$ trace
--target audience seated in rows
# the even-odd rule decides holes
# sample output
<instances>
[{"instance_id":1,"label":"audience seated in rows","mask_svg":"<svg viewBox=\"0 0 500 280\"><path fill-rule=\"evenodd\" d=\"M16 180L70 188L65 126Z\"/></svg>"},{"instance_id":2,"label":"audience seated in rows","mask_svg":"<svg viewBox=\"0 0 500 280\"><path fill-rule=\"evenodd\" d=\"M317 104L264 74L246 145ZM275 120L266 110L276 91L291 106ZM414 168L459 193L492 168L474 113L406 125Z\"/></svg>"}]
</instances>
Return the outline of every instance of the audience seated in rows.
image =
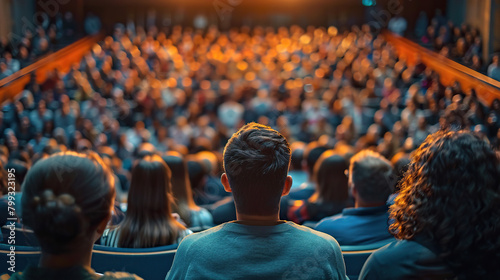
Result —
<instances>
[{"instance_id":1,"label":"audience seated in rows","mask_svg":"<svg viewBox=\"0 0 500 280\"><path fill-rule=\"evenodd\" d=\"M498 224L500 217L500 166L499 157L483 139L468 132L438 132L428 138L413 154L410 166L401 183L401 191L390 210L390 216L393 221L390 227L392 233L398 240L380 249L371 255L365 264L359 279L500 279L500 270L497 261L500 257L500 245Z\"/></svg>"},{"instance_id":2,"label":"audience seated in rows","mask_svg":"<svg viewBox=\"0 0 500 280\"><path fill-rule=\"evenodd\" d=\"M365 150L355 155L351 160L349 171L349 186L351 194L355 201L355 208L344 208L341 214L326 218L320 221L314 228L319 231L329 234L336 238L340 245L364 245L376 243L385 240L391 239L392 235L389 232L389 218L387 201L393 190L393 186L396 182L391 163L376 152Z\"/></svg>"},{"instance_id":3,"label":"audience seated in rows","mask_svg":"<svg viewBox=\"0 0 500 280\"><path fill-rule=\"evenodd\" d=\"M486 64L483 60L483 42L479 30L466 24L457 25L451 21L447 21L440 10L436 10L435 17L429 22L426 13L422 12L417 20L415 31L415 36L423 45L431 48L443 55L469 67L472 69L482 73L486 72Z\"/></svg>"},{"instance_id":4,"label":"audience seated in rows","mask_svg":"<svg viewBox=\"0 0 500 280\"><path fill-rule=\"evenodd\" d=\"M295 188L291 190L289 195L291 199L298 200L306 200L310 198L316 190L316 184L314 180L314 167L317 161L320 157L323 152L329 149L323 145L320 145L317 141L313 141L306 145L302 153L302 157L300 160L302 167L303 172L305 168L306 177L305 181ZM297 158L296 161L300 161ZM293 151L292 156L293 158Z\"/></svg>"},{"instance_id":5,"label":"audience seated in rows","mask_svg":"<svg viewBox=\"0 0 500 280\"><path fill-rule=\"evenodd\" d=\"M67 152L51 156L36 163L28 173L23 188L23 222L33 230L40 244L42 252L39 265L26 267L23 272L14 273L10 279L17 280L54 279L143 279L136 276L125 273L106 272L102 275L98 275L90 267L92 250L94 243L104 231L110 217L115 193L112 173L97 155L91 152L85 155L72 152Z\"/></svg>"},{"instance_id":6,"label":"audience seated in rows","mask_svg":"<svg viewBox=\"0 0 500 280\"><path fill-rule=\"evenodd\" d=\"M116 203L107 233L125 224L119 216L120 207L136 222L145 202L133 202L140 196L131 196L134 167L146 156L158 158L155 162L165 162L173 172L169 178L157 191L170 192L172 199L165 199L161 206L164 221L178 214L186 227L203 228L210 226L209 209L215 225L241 218L242 199L237 197L239 184L229 184L234 194L227 195L221 182L223 149L230 137L245 123L256 121L272 127L292 143L298 143L291 153L302 148L303 153L292 159L294 173L300 174L303 182L279 200L279 219L314 225L323 218L328 219L360 201L360 192L349 191L349 179L344 172L352 155L366 149L374 150L392 162L398 171L404 170L405 160L430 134L442 128L461 128L478 132L483 140L499 148L500 124L500 103L497 99L489 107L481 103L473 90L463 91L458 83L444 85L437 74L421 63L411 66L397 56L392 46L364 27L343 32L333 28L293 27L275 29L261 27L234 29L226 33L211 27L205 32L188 28L175 27L166 33L156 30L116 31L113 37L108 37L67 73L50 72L46 81L39 85L33 77L17 100L5 106L0 114L0 162L4 165L22 160L30 168L32 163L62 151L98 151L105 166L114 173ZM292 227L301 236L311 231L286 222L272 228ZM228 223L221 228L241 232L240 228L256 233L237 223ZM7 194L6 175L1 173L0 184L3 193ZM337 248L326 235L320 234L322 240L336 252ZM327 211L315 211L307 208L322 204ZM399 191L397 187L388 201L392 201ZM301 205L304 210L294 211L289 209ZM135 178L140 182L141 193L145 180ZM296 241L290 250L295 250L300 242ZM324 179L332 176L336 178L334 182ZM198 213L204 222L196 221ZM217 270L222 266L214 264L212 268ZM194 203L190 201L190 187ZM354 177L350 184L356 186ZM387 221L380 226L387 228Z\"/></svg>"},{"instance_id":7,"label":"audience seated in rows","mask_svg":"<svg viewBox=\"0 0 500 280\"><path fill-rule=\"evenodd\" d=\"M497 110L481 105L472 91L466 93L457 85L446 87L441 83L438 75L421 63L416 66L408 66L381 37L371 33L364 27L342 33L335 28L301 28L293 26L275 31L261 27L234 29L226 34L212 27L205 33L188 28L174 27L169 34L152 30L148 33L144 30L118 32L98 46L67 73L49 73L49 79L40 85L33 80L17 101L4 107L0 122L1 141L11 149L32 149L38 153L52 137L75 151L80 139L87 139L93 147L109 146L113 148L128 172L134 159L133 151L143 142L153 143L160 152L175 150L184 155L204 150L219 152L235 128L219 118L231 103L244 112L231 119L239 127L245 122L258 121L273 126L294 142L298 140L308 143L323 137L330 149L339 141L356 147L356 151L375 144L383 155L390 159L409 137L414 143L410 149L414 149L428 134L437 130L439 119L451 104L456 104L468 118L471 125L485 125L489 140L494 142L498 130L497 119L489 117ZM265 43L260 56L247 56L247 49L257 48L261 40ZM287 50L277 62L268 59L276 53ZM199 205L211 204L218 200L196 200ZM191 184L196 197L200 197L196 185ZM201 54L194 54L194 41ZM220 52L220 48L228 48L227 54ZM407 104L412 108L402 114ZM286 44L275 45L282 39ZM185 47L188 51L178 52Z\"/></svg>"},{"instance_id":8,"label":"audience seated in rows","mask_svg":"<svg viewBox=\"0 0 500 280\"><path fill-rule=\"evenodd\" d=\"M492 63L489 66L487 70L487 75L491 78L496 79L494 80L500 81L500 63L499 65L500 56L499 54L495 54L492 59Z\"/></svg>"},{"instance_id":9,"label":"audience seated in rows","mask_svg":"<svg viewBox=\"0 0 500 280\"><path fill-rule=\"evenodd\" d=\"M345 158L330 150L323 152L315 164L314 171L314 177L316 189L314 193L309 199L301 201L297 201L288 209L288 218L297 223L301 224L307 221L317 222L326 217L340 213L346 207L351 206L348 191L348 180L345 172L348 166Z\"/></svg>"},{"instance_id":10,"label":"audience seated in rows","mask_svg":"<svg viewBox=\"0 0 500 280\"><path fill-rule=\"evenodd\" d=\"M23 26L22 34L9 34L10 37L0 37L0 80L7 77L28 66L38 59L76 40L77 36L77 27L72 14L68 11L64 16L60 13L56 14L54 18L50 18L46 13L41 12L37 14L37 20L33 23L26 21Z\"/></svg>"},{"instance_id":11,"label":"audience seated in rows","mask_svg":"<svg viewBox=\"0 0 500 280\"><path fill-rule=\"evenodd\" d=\"M289 193L292 183L292 178L287 176L291 155L288 141L278 132L262 125L252 123L241 128L228 142L224 151L224 173L221 179L225 189L234 195L238 220L220 225L214 228L187 236L179 246L173 265L166 279L236 279L240 278L253 279L291 279L300 276L316 279L347 279L343 257L338 243L330 236L296 224L279 219L279 206L281 197Z\"/></svg>"},{"instance_id":12,"label":"audience seated in rows","mask_svg":"<svg viewBox=\"0 0 500 280\"><path fill-rule=\"evenodd\" d=\"M301 187L303 183L307 182L308 178L308 174L303 167L303 161L304 149L306 145L305 143L298 141L290 144L290 148L292 153L291 156L291 161L289 170L289 174L293 179L293 183L291 189L291 194L295 190Z\"/></svg>"}]
</instances>

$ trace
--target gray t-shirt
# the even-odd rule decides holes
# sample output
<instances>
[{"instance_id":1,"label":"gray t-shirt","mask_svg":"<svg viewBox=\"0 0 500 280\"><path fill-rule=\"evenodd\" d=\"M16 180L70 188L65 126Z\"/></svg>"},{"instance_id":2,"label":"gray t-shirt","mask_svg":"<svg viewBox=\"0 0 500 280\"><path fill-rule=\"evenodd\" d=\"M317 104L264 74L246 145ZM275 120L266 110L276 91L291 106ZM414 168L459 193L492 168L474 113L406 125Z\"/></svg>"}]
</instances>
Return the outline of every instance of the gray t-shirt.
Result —
<instances>
[{"instance_id":1,"label":"gray t-shirt","mask_svg":"<svg viewBox=\"0 0 500 280\"><path fill-rule=\"evenodd\" d=\"M281 279L285 280L300 279L347 279L344 262L340 247L334 238L328 235L291 222L285 222L272 226L259 226L245 225L234 222L229 222L205 231L187 236L181 243L176 254L173 265L166 279Z\"/></svg>"}]
</instances>

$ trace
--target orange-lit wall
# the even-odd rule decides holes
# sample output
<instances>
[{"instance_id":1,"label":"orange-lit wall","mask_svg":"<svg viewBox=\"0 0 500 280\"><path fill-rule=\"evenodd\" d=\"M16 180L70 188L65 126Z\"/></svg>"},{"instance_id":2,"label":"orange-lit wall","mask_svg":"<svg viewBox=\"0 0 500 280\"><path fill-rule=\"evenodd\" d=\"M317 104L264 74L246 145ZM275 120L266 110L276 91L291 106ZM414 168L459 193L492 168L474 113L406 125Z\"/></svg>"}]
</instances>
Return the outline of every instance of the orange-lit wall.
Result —
<instances>
[{"instance_id":1,"label":"orange-lit wall","mask_svg":"<svg viewBox=\"0 0 500 280\"><path fill-rule=\"evenodd\" d=\"M191 26L193 17L200 13L206 14L212 23L221 24L221 11L230 17L231 25L251 24L272 25L288 24L313 25L349 25L363 23L370 11L362 5L361 0L234 0L143 0L74 0L61 7L83 17L89 12L93 12L101 16L105 26L109 29L117 22L124 22L130 18L139 21L144 18L149 10L154 9L159 17L170 15L174 24L179 23ZM421 0L417 1L399 0L377 0L379 12L387 11L389 6L399 5L404 7L400 14L409 19L409 29L412 29L421 9L432 15L437 8L445 10L447 3L443 0Z\"/></svg>"},{"instance_id":2,"label":"orange-lit wall","mask_svg":"<svg viewBox=\"0 0 500 280\"><path fill-rule=\"evenodd\" d=\"M0 38L2 37L6 37L11 31L12 25L11 12L11 0L0 0Z\"/></svg>"}]
</instances>

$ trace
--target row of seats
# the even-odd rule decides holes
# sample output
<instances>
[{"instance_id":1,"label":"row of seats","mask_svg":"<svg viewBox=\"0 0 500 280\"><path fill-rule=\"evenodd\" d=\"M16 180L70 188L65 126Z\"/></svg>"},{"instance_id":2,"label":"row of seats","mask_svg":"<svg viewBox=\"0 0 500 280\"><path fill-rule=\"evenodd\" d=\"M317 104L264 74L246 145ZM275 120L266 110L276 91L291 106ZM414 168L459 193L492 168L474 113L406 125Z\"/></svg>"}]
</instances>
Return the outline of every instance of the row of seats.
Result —
<instances>
[{"instance_id":1,"label":"row of seats","mask_svg":"<svg viewBox=\"0 0 500 280\"><path fill-rule=\"evenodd\" d=\"M142 249L115 248L98 245L94 245L92 257L92 267L96 272L113 271L125 271L136 274L146 280L153 279L164 279L167 273L171 268L177 248L177 244L159 247ZM341 246L349 279L358 279L359 274L363 265L372 252L393 240L388 240L368 245L356 246ZM38 264L41 253L40 248L35 246L29 246L15 245L15 257L16 271L21 271L29 264ZM19 244L26 242L32 242L31 232L20 229L16 229L16 242ZM11 245L7 244L0 244L0 263L4 264L8 262L10 257ZM12 272L6 270L8 266L2 266L0 275L6 273L12 274ZM3 226L2 231L4 237L10 230Z\"/></svg>"}]
</instances>

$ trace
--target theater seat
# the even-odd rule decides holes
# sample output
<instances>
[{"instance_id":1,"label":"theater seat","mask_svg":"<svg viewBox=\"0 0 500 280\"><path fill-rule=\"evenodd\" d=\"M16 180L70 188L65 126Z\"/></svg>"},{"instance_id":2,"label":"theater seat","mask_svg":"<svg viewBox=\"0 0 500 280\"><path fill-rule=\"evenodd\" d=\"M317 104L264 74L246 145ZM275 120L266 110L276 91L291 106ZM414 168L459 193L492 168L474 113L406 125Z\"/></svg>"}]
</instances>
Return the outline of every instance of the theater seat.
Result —
<instances>
[{"instance_id":1,"label":"theater seat","mask_svg":"<svg viewBox=\"0 0 500 280\"><path fill-rule=\"evenodd\" d=\"M177 248L177 244L173 245L159 247L143 249L114 248L98 245L94 245L91 267L97 272L116 271L123 271L136 274L144 279L164 279L171 267Z\"/></svg>"},{"instance_id":2,"label":"theater seat","mask_svg":"<svg viewBox=\"0 0 500 280\"><path fill-rule=\"evenodd\" d=\"M1 243L8 244L9 244L9 236L11 235L13 236L12 240L14 240L16 245L22 246L35 247L39 246L38 240L36 238L32 230L16 227L13 232L8 226L3 226L1 229L2 236L1 241Z\"/></svg>"},{"instance_id":3,"label":"theater seat","mask_svg":"<svg viewBox=\"0 0 500 280\"><path fill-rule=\"evenodd\" d=\"M15 246L14 254L15 254L14 258L15 266L15 272L23 271L26 266L31 265L38 265L41 253L40 249L36 247L24 246ZM7 270L11 265L8 263L11 259L11 246L14 245L4 244L0 244L0 262L1 264L0 275L7 273L10 275L14 272Z\"/></svg>"},{"instance_id":4,"label":"theater seat","mask_svg":"<svg viewBox=\"0 0 500 280\"><path fill-rule=\"evenodd\" d=\"M310 187L312 186L306 184L302 184L302 185L290 191L288 197L293 200L306 200L310 198L314 193L316 191L314 187Z\"/></svg>"},{"instance_id":5,"label":"theater seat","mask_svg":"<svg viewBox=\"0 0 500 280\"><path fill-rule=\"evenodd\" d=\"M92 257L92 267L96 272L117 271L123 271L136 274L145 279L164 279L171 267L177 249L177 245L172 245L154 248L140 249L112 248L95 244ZM395 240L391 239L372 244L356 246L341 246L346 266L346 270L348 277L352 280L358 279L361 270L368 257L376 250ZM41 254L40 249L36 247L20 246L16 246L15 251L16 271L22 271L28 264L37 265ZM10 245L6 244L0 244L0 262L6 264L9 259ZM0 275L4 273L8 273L7 268L0 270Z\"/></svg>"},{"instance_id":6,"label":"theater seat","mask_svg":"<svg viewBox=\"0 0 500 280\"><path fill-rule=\"evenodd\" d=\"M396 240L394 239L390 239L382 241L376 243L365 245L345 246L341 246L343 256L345 262L347 275L350 280L354 280L358 279L362 268L365 262L372 253L378 249Z\"/></svg>"},{"instance_id":7,"label":"theater seat","mask_svg":"<svg viewBox=\"0 0 500 280\"><path fill-rule=\"evenodd\" d=\"M173 245L143 249L136 249L114 248L97 245L94 246L91 265L94 270L102 273L108 271L114 272L118 271L122 271L136 274L144 279L164 279L171 267L177 248L177 244ZM24 246L15 246L15 271L23 271L27 265L38 265L41 253L40 248ZM11 274L13 273L7 270L11 245L7 244L0 244L0 262L7 265L1 265L0 275L6 273Z\"/></svg>"}]
</instances>

